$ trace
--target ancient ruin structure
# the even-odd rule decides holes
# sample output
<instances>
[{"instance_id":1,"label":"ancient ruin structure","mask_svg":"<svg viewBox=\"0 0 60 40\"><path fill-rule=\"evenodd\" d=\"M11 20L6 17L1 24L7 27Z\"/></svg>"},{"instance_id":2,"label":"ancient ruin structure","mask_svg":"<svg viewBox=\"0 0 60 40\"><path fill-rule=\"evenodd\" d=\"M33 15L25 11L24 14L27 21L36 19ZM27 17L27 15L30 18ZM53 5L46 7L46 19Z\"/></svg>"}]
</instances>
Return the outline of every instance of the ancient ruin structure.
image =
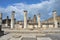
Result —
<instances>
[{"instance_id":1,"label":"ancient ruin structure","mask_svg":"<svg viewBox=\"0 0 60 40\"><path fill-rule=\"evenodd\" d=\"M8 27L8 23L9 25L8 20L9 19L7 15L6 22L6 27Z\"/></svg>"},{"instance_id":2,"label":"ancient ruin structure","mask_svg":"<svg viewBox=\"0 0 60 40\"><path fill-rule=\"evenodd\" d=\"M53 37L56 34L58 33L59 34L60 33L60 28L59 28L60 26L59 26L60 25L60 16L57 16L57 14L55 10L52 13L53 14L53 17L49 18L48 20L45 20L45 21L41 21L41 15L40 14L35 15L31 18L31 17L28 17L28 11L27 10L22 11L24 12L24 20L16 21L16 19L14 17L15 16L15 11L12 11L12 14L11 14L11 19L9 19L8 15L7 18L2 20L2 13L0 13L0 36L3 35L3 33L5 33L6 32L7 35L5 35L3 37L2 36L0 40L2 39L3 40L6 39L6 40L41 40L41 37L45 37L48 40L50 39L51 40L48 36L50 36L50 35L47 34L50 34L53 35L53 36L51 36L51 39L52 37L56 39L55 37L57 36L57 37L60 37L57 35L55 37ZM4 30L4 32L1 30L1 27L2 27L2 29ZM42 40L45 40L45 39L42 39ZM8 37L8 36L10 36ZM12 30L11 30L12 29ZM54 34L54 35L53 35ZM46 36L46 37L45 36ZM48 37L48 38L47 37ZM49 39L48 38L49 38Z\"/></svg>"},{"instance_id":3,"label":"ancient ruin structure","mask_svg":"<svg viewBox=\"0 0 60 40\"><path fill-rule=\"evenodd\" d=\"M2 13L0 13L0 30L1 32L2 22Z\"/></svg>"},{"instance_id":4,"label":"ancient ruin structure","mask_svg":"<svg viewBox=\"0 0 60 40\"><path fill-rule=\"evenodd\" d=\"M24 21L20 20L22 21L16 21L14 17L15 13L15 11L12 11L11 19L10 20L7 16L7 18L2 20L3 21L2 24L3 22L2 26L4 23L7 28L8 26L12 29L15 29L13 28L18 29L16 28L21 29L27 29L25 28L30 29L45 28L58 28L60 24L60 16L55 15L57 14L56 11L54 11L52 12L53 16L54 17L50 18L49 19L42 22L41 23L40 16L41 18L40 14L36 15L34 15L34 16L31 20L31 17L27 17L28 15L26 14L28 14L27 10L22 11L24 12Z\"/></svg>"},{"instance_id":5,"label":"ancient ruin structure","mask_svg":"<svg viewBox=\"0 0 60 40\"><path fill-rule=\"evenodd\" d=\"M35 14L34 16L33 21L35 24L37 22L37 18Z\"/></svg>"},{"instance_id":6,"label":"ancient ruin structure","mask_svg":"<svg viewBox=\"0 0 60 40\"><path fill-rule=\"evenodd\" d=\"M56 16L58 16L56 14L56 10L53 11L53 16L54 24L55 28L58 28Z\"/></svg>"},{"instance_id":7,"label":"ancient ruin structure","mask_svg":"<svg viewBox=\"0 0 60 40\"><path fill-rule=\"evenodd\" d=\"M38 28L41 28L40 16L40 15L39 13L37 17L38 23Z\"/></svg>"},{"instance_id":8,"label":"ancient ruin structure","mask_svg":"<svg viewBox=\"0 0 60 40\"><path fill-rule=\"evenodd\" d=\"M12 11L11 20L11 29L13 29L14 25L14 21L15 11Z\"/></svg>"},{"instance_id":9,"label":"ancient ruin structure","mask_svg":"<svg viewBox=\"0 0 60 40\"><path fill-rule=\"evenodd\" d=\"M2 31L2 13L0 13L0 35L1 37L4 33L4 31Z\"/></svg>"},{"instance_id":10,"label":"ancient ruin structure","mask_svg":"<svg viewBox=\"0 0 60 40\"><path fill-rule=\"evenodd\" d=\"M27 12L28 11L24 10L24 28L27 28Z\"/></svg>"}]
</instances>

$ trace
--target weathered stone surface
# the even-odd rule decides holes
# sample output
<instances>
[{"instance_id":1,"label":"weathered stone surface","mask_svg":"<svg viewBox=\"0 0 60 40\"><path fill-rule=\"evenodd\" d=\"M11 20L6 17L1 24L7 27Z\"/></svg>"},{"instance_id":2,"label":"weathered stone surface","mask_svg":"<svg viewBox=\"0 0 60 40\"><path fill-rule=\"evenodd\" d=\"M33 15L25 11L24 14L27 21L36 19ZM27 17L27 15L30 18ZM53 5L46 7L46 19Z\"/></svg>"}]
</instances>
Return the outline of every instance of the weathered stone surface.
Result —
<instances>
[{"instance_id":1,"label":"weathered stone surface","mask_svg":"<svg viewBox=\"0 0 60 40\"><path fill-rule=\"evenodd\" d=\"M15 28L14 27L14 21L15 11L12 11L11 20L11 29Z\"/></svg>"},{"instance_id":2,"label":"weathered stone surface","mask_svg":"<svg viewBox=\"0 0 60 40\"><path fill-rule=\"evenodd\" d=\"M0 32L0 36L4 35L4 33L1 29L2 29L2 13L0 13Z\"/></svg>"},{"instance_id":3,"label":"weathered stone surface","mask_svg":"<svg viewBox=\"0 0 60 40\"><path fill-rule=\"evenodd\" d=\"M38 21L38 28L41 28L40 16L39 13L37 17Z\"/></svg>"},{"instance_id":4,"label":"weathered stone surface","mask_svg":"<svg viewBox=\"0 0 60 40\"><path fill-rule=\"evenodd\" d=\"M53 16L54 24L55 28L58 28L57 19L56 18L57 14L56 16L56 10L53 11Z\"/></svg>"},{"instance_id":5,"label":"weathered stone surface","mask_svg":"<svg viewBox=\"0 0 60 40\"><path fill-rule=\"evenodd\" d=\"M36 40L36 38L31 38L25 37L20 40Z\"/></svg>"},{"instance_id":6,"label":"weathered stone surface","mask_svg":"<svg viewBox=\"0 0 60 40\"><path fill-rule=\"evenodd\" d=\"M47 37L38 37L37 40L53 40L51 38Z\"/></svg>"},{"instance_id":7,"label":"weathered stone surface","mask_svg":"<svg viewBox=\"0 0 60 40\"><path fill-rule=\"evenodd\" d=\"M27 28L27 12L28 11L24 10L24 28Z\"/></svg>"}]
</instances>

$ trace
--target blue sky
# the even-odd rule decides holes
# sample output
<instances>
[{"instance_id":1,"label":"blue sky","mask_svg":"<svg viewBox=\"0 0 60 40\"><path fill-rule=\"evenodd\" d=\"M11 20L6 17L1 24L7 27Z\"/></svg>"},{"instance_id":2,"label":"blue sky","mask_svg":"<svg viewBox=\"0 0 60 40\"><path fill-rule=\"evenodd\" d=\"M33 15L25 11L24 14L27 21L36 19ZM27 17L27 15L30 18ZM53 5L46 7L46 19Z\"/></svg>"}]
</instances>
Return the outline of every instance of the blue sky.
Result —
<instances>
[{"instance_id":1,"label":"blue sky","mask_svg":"<svg viewBox=\"0 0 60 40\"><path fill-rule=\"evenodd\" d=\"M15 14L15 18L18 20L23 20L24 19L23 15L23 11L26 10L28 11L28 17L34 18L33 17L34 13L36 16L39 12L40 13L41 19L41 20L45 20L51 17L52 17L52 11L55 9L57 11L57 15L60 15L60 11L59 13L60 9L60 0L0 0L0 12L4 13L3 14L3 19L7 18L5 17L7 16L11 17L11 11L15 11L16 13Z\"/></svg>"},{"instance_id":2,"label":"blue sky","mask_svg":"<svg viewBox=\"0 0 60 40\"><path fill-rule=\"evenodd\" d=\"M43 1L49 1L47 0L0 0L0 6L5 7L9 5L11 5L15 3L23 3L30 4L34 4L39 3Z\"/></svg>"}]
</instances>

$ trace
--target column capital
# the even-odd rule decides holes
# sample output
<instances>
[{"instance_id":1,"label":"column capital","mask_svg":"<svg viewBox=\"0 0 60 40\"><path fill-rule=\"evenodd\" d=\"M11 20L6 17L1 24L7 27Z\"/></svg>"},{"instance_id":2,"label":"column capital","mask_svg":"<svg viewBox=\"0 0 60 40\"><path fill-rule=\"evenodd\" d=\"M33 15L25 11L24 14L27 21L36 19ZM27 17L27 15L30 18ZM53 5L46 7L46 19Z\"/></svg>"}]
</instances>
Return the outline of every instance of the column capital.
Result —
<instances>
[{"instance_id":1,"label":"column capital","mask_svg":"<svg viewBox=\"0 0 60 40\"><path fill-rule=\"evenodd\" d=\"M9 19L9 16L7 16L6 19Z\"/></svg>"},{"instance_id":2,"label":"column capital","mask_svg":"<svg viewBox=\"0 0 60 40\"><path fill-rule=\"evenodd\" d=\"M15 13L15 11L12 11L12 13Z\"/></svg>"},{"instance_id":3,"label":"column capital","mask_svg":"<svg viewBox=\"0 0 60 40\"><path fill-rule=\"evenodd\" d=\"M56 10L52 11L53 13L53 15L56 14Z\"/></svg>"},{"instance_id":4,"label":"column capital","mask_svg":"<svg viewBox=\"0 0 60 40\"><path fill-rule=\"evenodd\" d=\"M51 11L54 12L56 12L56 10Z\"/></svg>"},{"instance_id":5,"label":"column capital","mask_svg":"<svg viewBox=\"0 0 60 40\"><path fill-rule=\"evenodd\" d=\"M27 12L27 10L24 10L24 12Z\"/></svg>"}]
</instances>

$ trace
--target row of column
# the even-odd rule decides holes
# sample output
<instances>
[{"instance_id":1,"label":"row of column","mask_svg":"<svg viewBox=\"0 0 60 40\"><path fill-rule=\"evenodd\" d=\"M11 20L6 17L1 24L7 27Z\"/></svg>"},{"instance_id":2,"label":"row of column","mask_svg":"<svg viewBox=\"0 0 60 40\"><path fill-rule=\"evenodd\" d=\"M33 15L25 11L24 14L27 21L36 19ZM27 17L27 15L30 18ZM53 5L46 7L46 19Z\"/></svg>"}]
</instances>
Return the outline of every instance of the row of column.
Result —
<instances>
[{"instance_id":1,"label":"row of column","mask_svg":"<svg viewBox=\"0 0 60 40\"><path fill-rule=\"evenodd\" d=\"M27 28L27 11L25 9L24 14L24 28ZM37 17L38 21L38 28L42 27L41 26L40 20L40 16L39 13Z\"/></svg>"},{"instance_id":2,"label":"row of column","mask_svg":"<svg viewBox=\"0 0 60 40\"><path fill-rule=\"evenodd\" d=\"M28 11L24 10L24 28L27 28L27 12ZM12 11L11 20L11 29L15 28L14 27L14 19L15 11ZM53 17L55 28L58 28L56 16L56 11L53 11ZM40 18L40 14L38 14L37 18L38 24L38 28L42 27L41 26ZM2 14L0 12L0 25L2 25Z\"/></svg>"},{"instance_id":3,"label":"row of column","mask_svg":"<svg viewBox=\"0 0 60 40\"><path fill-rule=\"evenodd\" d=\"M24 10L24 28L27 28L27 12L28 11ZM12 11L11 20L11 29L15 28L14 27L14 17L15 11ZM41 27L40 18L40 16L39 13L37 17L38 21L38 28Z\"/></svg>"},{"instance_id":4,"label":"row of column","mask_svg":"<svg viewBox=\"0 0 60 40\"><path fill-rule=\"evenodd\" d=\"M57 19L56 18L57 14L56 16L56 11L54 9L53 13L53 17L54 25L55 28L58 28ZM24 11L24 28L27 28L27 11ZM37 18L38 24L38 28L41 28L40 16L40 14L38 14Z\"/></svg>"}]
</instances>

